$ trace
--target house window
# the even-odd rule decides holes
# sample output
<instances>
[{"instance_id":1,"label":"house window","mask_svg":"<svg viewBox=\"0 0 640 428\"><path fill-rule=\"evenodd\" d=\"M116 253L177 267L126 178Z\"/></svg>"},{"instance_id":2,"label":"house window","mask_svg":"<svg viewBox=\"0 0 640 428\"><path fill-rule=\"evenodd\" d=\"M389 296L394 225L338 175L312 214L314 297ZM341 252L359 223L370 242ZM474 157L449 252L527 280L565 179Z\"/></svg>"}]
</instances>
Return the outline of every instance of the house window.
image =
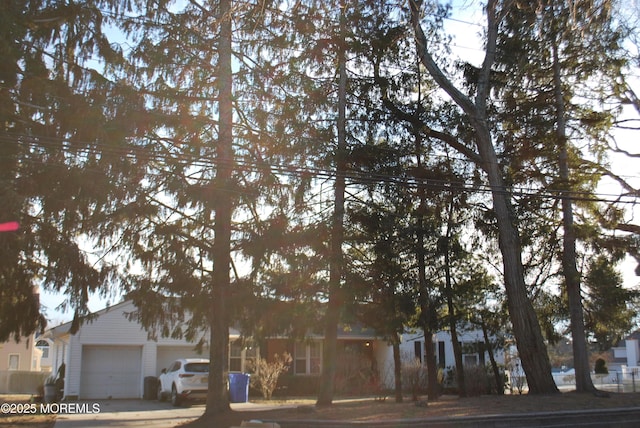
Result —
<instances>
[{"instance_id":1,"label":"house window","mask_svg":"<svg viewBox=\"0 0 640 428\"><path fill-rule=\"evenodd\" d=\"M36 343L36 347L42 351L42 358L48 358L49 354L49 343L45 340L40 340Z\"/></svg>"},{"instance_id":2,"label":"house window","mask_svg":"<svg viewBox=\"0 0 640 428\"><path fill-rule=\"evenodd\" d=\"M8 370L17 370L19 369L19 365L20 355L18 354L9 354L8 366Z\"/></svg>"},{"instance_id":3,"label":"house window","mask_svg":"<svg viewBox=\"0 0 640 428\"><path fill-rule=\"evenodd\" d=\"M230 343L229 366L229 372L245 372L249 371L250 367L254 362L258 354L258 348L252 347L243 347L241 341L237 340Z\"/></svg>"},{"instance_id":4,"label":"house window","mask_svg":"<svg viewBox=\"0 0 640 428\"><path fill-rule=\"evenodd\" d=\"M229 368L230 372L242 372L242 347L239 341L235 341L230 343L230 347Z\"/></svg>"},{"instance_id":5,"label":"house window","mask_svg":"<svg viewBox=\"0 0 640 428\"><path fill-rule=\"evenodd\" d=\"M465 355L464 356L464 366L474 366L478 365L478 361L477 354L467 354Z\"/></svg>"},{"instance_id":6,"label":"house window","mask_svg":"<svg viewBox=\"0 0 640 428\"><path fill-rule=\"evenodd\" d=\"M484 366L486 364L485 357L485 343L483 342L477 342L478 350L479 364Z\"/></svg>"},{"instance_id":7,"label":"house window","mask_svg":"<svg viewBox=\"0 0 640 428\"><path fill-rule=\"evenodd\" d=\"M444 341L439 341L438 344L438 359L439 367L444 368L446 365L445 343Z\"/></svg>"},{"instance_id":8,"label":"house window","mask_svg":"<svg viewBox=\"0 0 640 428\"><path fill-rule=\"evenodd\" d=\"M243 372L248 372L250 367L255 367L255 361L258 355L258 348L254 347L248 347L250 348L245 348L244 352L243 365Z\"/></svg>"},{"instance_id":9,"label":"house window","mask_svg":"<svg viewBox=\"0 0 640 428\"><path fill-rule=\"evenodd\" d=\"M421 341L415 341L414 344L414 351L415 359L421 362L421 364L423 360L422 355L422 345Z\"/></svg>"},{"instance_id":10,"label":"house window","mask_svg":"<svg viewBox=\"0 0 640 428\"><path fill-rule=\"evenodd\" d=\"M300 375L320 374L322 366L322 349L321 342L317 341L313 341L305 343L296 343L294 346L294 373Z\"/></svg>"}]
</instances>

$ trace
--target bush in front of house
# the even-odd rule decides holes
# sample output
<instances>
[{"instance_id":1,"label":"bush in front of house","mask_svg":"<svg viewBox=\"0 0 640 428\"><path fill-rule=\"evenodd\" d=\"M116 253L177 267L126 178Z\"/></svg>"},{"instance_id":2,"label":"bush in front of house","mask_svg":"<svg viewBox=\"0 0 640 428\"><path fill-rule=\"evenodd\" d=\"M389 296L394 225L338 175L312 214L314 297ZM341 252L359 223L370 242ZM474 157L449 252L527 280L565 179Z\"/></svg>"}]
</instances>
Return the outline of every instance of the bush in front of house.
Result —
<instances>
[{"instance_id":1,"label":"bush in front of house","mask_svg":"<svg viewBox=\"0 0 640 428\"><path fill-rule=\"evenodd\" d=\"M422 362L416 358L408 358L402 360L401 371L403 389L410 393L413 401L417 401L419 396L425 392L427 388L427 368L423 366Z\"/></svg>"},{"instance_id":2,"label":"bush in front of house","mask_svg":"<svg viewBox=\"0 0 640 428\"><path fill-rule=\"evenodd\" d=\"M334 388L336 393L344 395L356 395L373 394L378 392L380 388L378 376L372 365L372 361L360 352L352 350L346 350L337 361Z\"/></svg>"},{"instance_id":3,"label":"bush in front of house","mask_svg":"<svg viewBox=\"0 0 640 428\"><path fill-rule=\"evenodd\" d=\"M610 374L606 365L606 361L602 358L598 358L595 362L595 374L605 374L603 375Z\"/></svg>"},{"instance_id":4,"label":"bush in front of house","mask_svg":"<svg viewBox=\"0 0 640 428\"><path fill-rule=\"evenodd\" d=\"M491 393L492 388L491 384L496 382L492 382L492 378L488 372L486 366L476 365L466 366L464 371L466 392L468 396L474 396L487 395Z\"/></svg>"},{"instance_id":5,"label":"bush in front of house","mask_svg":"<svg viewBox=\"0 0 640 428\"><path fill-rule=\"evenodd\" d=\"M251 367L252 373L250 378L251 386L260 391L262 395L266 400L270 400L277 386L280 376L287 371L292 361L291 355L285 352L281 355L275 354L273 358L270 362L265 359L258 357Z\"/></svg>"},{"instance_id":6,"label":"bush in front of house","mask_svg":"<svg viewBox=\"0 0 640 428\"><path fill-rule=\"evenodd\" d=\"M316 396L319 389L319 383L320 375L303 375L283 374L279 379L274 395L281 398L292 397L297 397Z\"/></svg>"}]
</instances>

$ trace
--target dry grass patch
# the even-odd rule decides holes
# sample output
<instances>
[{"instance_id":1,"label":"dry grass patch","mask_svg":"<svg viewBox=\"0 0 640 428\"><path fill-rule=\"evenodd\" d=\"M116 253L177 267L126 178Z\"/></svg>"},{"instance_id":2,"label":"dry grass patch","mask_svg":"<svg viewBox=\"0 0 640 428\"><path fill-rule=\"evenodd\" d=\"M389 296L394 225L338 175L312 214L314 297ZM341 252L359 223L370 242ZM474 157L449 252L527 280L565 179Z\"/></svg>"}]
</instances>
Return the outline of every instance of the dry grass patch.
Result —
<instances>
[{"instance_id":1,"label":"dry grass patch","mask_svg":"<svg viewBox=\"0 0 640 428\"><path fill-rule=\"evenodd\" d=\"M411 401L396 403L392 400L381 401L373 399L349 400L338 400L331 407L315 408L313 400L288 402L283 400L282 404L297 404L303 407L260 411L229 412L215 417L204 417L184 425L189 428L222 427L238 425L244 420L301 420L310 419L321 420L370 421L412 419L425 419L439 417L458 417L482 415L529 413L534 412L556 412L568 410L575 410L634 407L640 407L640 393L620 394L612 393L609 398L599 398L589 394L570 393L547 395L514 395L461 398L454 396L443 396L438 401L430 402L425 406L419 406Z\"/></svg>"},{"instance_id":2,"label":"dry grass patch","mask_svg":"<svg viewBox=\"0 0 640 428\"><path fill-rule=\"evenodd\" d=\"M22 428L26 427L33 428L51 428L54 426L56 417L54 414L28 414L8 413L4 411L0 414L0 426L3 428ZM0 404L31 404L31 395L25 394L19 395L4 395L0 396ZM13 409L16 410L19 408L14 406Z\"/></svg>"}]
</instances>

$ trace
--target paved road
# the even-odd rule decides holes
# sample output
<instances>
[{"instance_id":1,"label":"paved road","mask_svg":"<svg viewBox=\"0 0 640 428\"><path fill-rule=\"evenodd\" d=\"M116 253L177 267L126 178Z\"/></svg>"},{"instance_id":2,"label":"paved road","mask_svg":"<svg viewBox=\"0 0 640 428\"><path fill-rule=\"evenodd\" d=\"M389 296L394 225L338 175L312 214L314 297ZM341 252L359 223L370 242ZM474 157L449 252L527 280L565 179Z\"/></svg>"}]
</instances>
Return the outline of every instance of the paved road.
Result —
<instances>
[{"instance_id":1,"label":"paved road","mask_svg":"<svg viewBox=\"0 0 640 428\"><path fill-rule=\"evenodd\" d=\"M155 401L137 400L99 400L97 401L80 401L76 403L71 403L68 409L60 407L54 428L125 427L123 428L134 427L172 428L178 425L200 417L204 411L204 404L195 404L190 407L182 407L176 408L167 403L163 403ZM273 408L269 406L250 403L230 404L233 410L263 410ZM62 412L68 410L67 414Z\"/></svg>"}]
</instances>

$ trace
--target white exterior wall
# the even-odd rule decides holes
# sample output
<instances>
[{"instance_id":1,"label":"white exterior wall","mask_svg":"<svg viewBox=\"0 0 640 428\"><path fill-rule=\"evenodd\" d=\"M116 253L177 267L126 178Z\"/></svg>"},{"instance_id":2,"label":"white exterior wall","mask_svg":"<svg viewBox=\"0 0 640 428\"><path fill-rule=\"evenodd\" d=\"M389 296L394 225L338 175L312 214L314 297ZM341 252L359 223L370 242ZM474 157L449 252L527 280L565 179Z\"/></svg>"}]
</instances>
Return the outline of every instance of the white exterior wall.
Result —
<instances>
[{"instance_id":1,"label":"white exterior wall","mask_svg":"<svg viewBox=\"0 0 640 428\"><path fill-rule=\"evenodd\" d=\"M377 365L378 375L381 382L386 385L393 385L393 351L392 346L385 341L380 340L372 341L373 347L373 356Z\"/></svg>"},{"instance_id":2,"label":"white exterior wall","mask_svg":"<svg viewBox=\"0 0 640 428\"><path fill-rule=\"evenodd\" d=\"M157 342L148 342L143 345L142 354L142 374L143 378L147 376L157 376Z\"/></svg>"},{"instance_id":3,"label":"white exterior wall","mask_svg":"<svg viewBox=\"0 0 640 428\"><path fill-rule=\"evenodd\" d=\"M64 396L79 396L80 386L80 372L82 364L82 345L70 337L67 347L65 362L65 377Z\"/></svg>"},{"instance_id":4,"label":"white exterior wall","mask_svg":"<svg viewBox=\"0 0 640 428\"><path fill-rule=\"evenodd\" d=\"M626 350L627 366L631 367L635 367L639 365L640 353L637 339L628 339L624 342L626 342Z\"/></svg>"},{"instance_id":5,"label":"white exterior wall","mask_svg":"<svg viewBox=\"0 0 640 428\"><path fill-rule=\"evenodd\" d=\"M455 359L453 345L449 331L438 331L432 338L437 358L439 351L439 342L444 342L444 346L445 360L443 365L446 367L451 367L455 366ZM424 357L424 343L425 339L423 333L410 333L403 335L402 342L400 346L402 355L407 355L412 359L415 355L415 342L420 340L422 354ZM483 334L479 331L465 331L458 334L458 339L463 345L468 344L473 344L484 341ZM503 353L494 351L496 360L500 363L504 363ZM485 362L489 363L489 356L485 350Z\"/></svg>"},{"instance_id":6,"label":"white exterior wall","mask_svg":"<svg viewBox=\"0 0 640 428\"><path fill-rule=\"evenodd\" d=\"M81 396L80 386L81 382L82 354L83 345L133 345L142 346L142 373L139 390L143 391L144 376L158 376L157 357L158 346L166 345L173 346L183 346L191 349L194 345L183 339L160 338L156 341L148 339L147 333L138 322L128 320L125 314L134 311L135 307L132 302L125 302L100 312L96 318L82 325L77 334L64 336L69 339L66 351L65 395L72 396ZM60 348L64 345L63 341L57 340L56 352L58 356L62 352Z\"/></svg>"},{"instance_id":7,"label":"white exterior wall","mask_svg":"<svg viewBox=\"0 0 640 428\"><path fill-rule=\"evenodd\" d=\"M376 351L376 358L379 364L380 377L388 387L393 388L395 379L393 368L393 350L391 346L381 346ZM400 345L400 350L401 358L406 359L415 357L415 341L421 342L421 353L424 364L424 335L421 333L408 333L403 335ZM438 359L439 348L438 342L444 342L445 354L445 358L444 367L455 367L455 358L450 333L446 331L440 331L433 335L434 348ZM467 332L459 333L458 340L464 344L470 344L484 341L482 333L478 331L471 331ZM494 351L494 356L499 364L504 364L504 353L500 351ZM487 352L485 350L485 363L489 363L490 360Z\"/></svg>"},{"instance_id":8,"label":"white exterior wall","mask_svg":"<svg viewBox=\"0 0 640 428\"><path fill-rule=\"evenodd\" d=\"M57 374L58 368L64 363L66 368L67 363L68 345L69 339L67 335L66 337L58 338L54 339L50 348L50 354L52 354L52 361L51 370L53 374Z\"/></svg>"}]
</instances>

